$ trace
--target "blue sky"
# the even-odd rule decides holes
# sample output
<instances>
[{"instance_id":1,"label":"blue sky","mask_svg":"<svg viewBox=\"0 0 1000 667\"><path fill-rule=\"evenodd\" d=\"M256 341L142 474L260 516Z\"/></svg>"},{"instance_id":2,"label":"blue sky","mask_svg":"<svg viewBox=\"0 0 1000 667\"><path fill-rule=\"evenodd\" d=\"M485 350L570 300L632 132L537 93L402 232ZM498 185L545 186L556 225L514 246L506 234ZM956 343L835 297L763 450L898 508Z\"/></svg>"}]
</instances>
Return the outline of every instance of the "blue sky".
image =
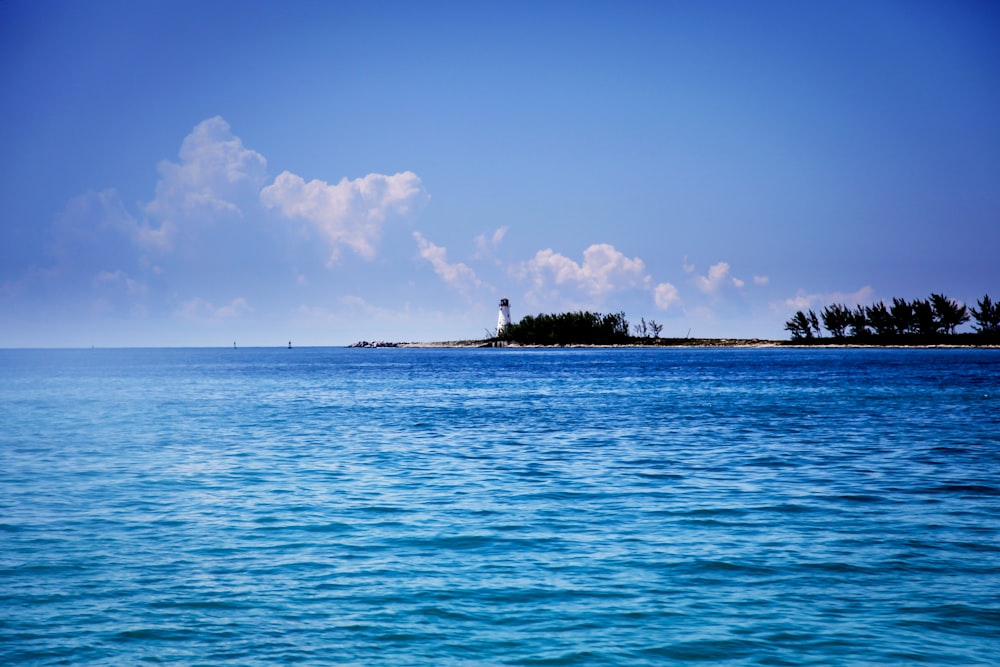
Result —
<instances>
[{"instance_id":1,"label":"blue sky","mask_svg":"<svg viewBox=\"0 0 1000 667\"><path fill-rule=\"evenodd\" d=\"M586 309L657 320L667 336L786 338L783 323L799 308L944 294L971 305L985 293L1000 297L1000 14L990 2L410 2L88 2L8 0L0 4L0 147L0 346L325 345L367 340L449 340L484 336L495 324L498 298L510 297L513 316Z\"/></svg>"}]
</instances>

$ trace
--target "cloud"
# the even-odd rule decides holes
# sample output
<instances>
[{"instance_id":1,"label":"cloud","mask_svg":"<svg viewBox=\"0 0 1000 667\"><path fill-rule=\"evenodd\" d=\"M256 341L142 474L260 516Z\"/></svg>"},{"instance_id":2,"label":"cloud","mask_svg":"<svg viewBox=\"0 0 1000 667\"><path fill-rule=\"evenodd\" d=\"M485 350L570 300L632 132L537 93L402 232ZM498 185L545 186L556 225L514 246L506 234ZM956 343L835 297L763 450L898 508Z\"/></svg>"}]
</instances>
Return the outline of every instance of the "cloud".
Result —
<instances>
[{"instance_id":1,"label":"cloud","mask_svg":"<svg viewBox=\"0 0 1000 667\"><path fill-rule=\"evenodd\" d=\"M722 286L727 283L739 288L744 287L744 281L737 278L729 278L730 265L725 262L720 262L710 267L707 276L695 276L694 281L697 287L705 294L716 294ZM691 265L684 265L686 270ZM693 265L690 270L693 271Z\"/></svg>"},{"instance_id":2,"label":"cloud","mask_svg":"<svg viewBox=\"0 0 1000 667\"><path fill-rule=\"evenodd\" d=\"M485 234L481 234L475 238L476 245L478 249L477 255L485 254L489 250L498 247L509 230L509 226L504 225L494 231L490 238Z\"/></svg>"},{"instance_id":3,"label":"cloud","mask_svg":"<svg viewBox=\"0 0 1000 667\"><path fill-rule=\"evenodd\" d=\"M236 318L254 312L244 297L235 298L230 304L217 307L210 302L199 297L181 303L181 304L175 313L186 319L210 322L217 322L223 320Z\"/></svg>"},{"instance_id":4,"label":"cloud","mask_svg":"<svg viewBox=\"0 0 1000 667\"><path fill-rule=\"evenodd\" d=\"M332 250L327 266L332 266L339 258L341 248L346 246L366 260L375 257L375 245L380 235L383 222L390 216L407 216L419 210L429 198L418 176L408 171L392 175L372 174L353 180L342 179L336 186L317 179L307 182L298 175L285 171L260 192L260 201L264 206L277 209L284 217L304 219L326 238Z\"/></svg>"},{"instance_id":5,"label":"cloud","mask_svg":"<svg viewBox=\"0 0 1000 667\"><path fill-rule=\"evenodd\" d=\"M123 271L119 269L115 271L102 271L95 277L94 282L98 286L111 288L116 290L121 291L130 296L143 296L148 292L148 287L144 284L130 277Z\"/></svg>"},{"instance_id":6,"label":"cloud","mask_svg":"<svg viewBox=\"0 0 1000 667\"><path fill-rule=\"evenodd\" d=\"M871 301L874 291L871 286L866 286L852 293L835 292L824 294L808 294L803 290L799 290L795 296L785 299L782 303L784 310L805 310L822 307L834 303L842 303L849 306L860 305Z\"/></svg>"},{"instance_id":7,"label":"cloud","mask_svg":"<svg viewBox=\"0 0 1000 667\"><path fill-rule=\"evenodd\" d=\"M764 275L754 275L753 280L754 284L759 285L767 285L769 282L769 277Z\"/></svg>"},{"instance_id":8,"label":"cloud","mask_svg":"<svg viewBox=\"0 0 1000 667\"><path fill-rule=\"evenodd\" d=\"M126 209L115 189L111 188L99 191L90 191L71 199L63 210L56 216L53 227L54 238L52 252L60 270L78 269L92 274L135 258L134 243L141 232L139 223Z\"/></svg>"},{"instance_id":9,"label":"cloud","mask_svg":"<svg viewBox=\"0 0 1000 667\"><path fill-rule=\"evenodd\" d=\"M424 238L420 233L415 231L413 235L417 242L422 257L431 263L436 274L448 285L455 288L464 293L471 287L478 287L483 285L473 270L463 263L447 263L446 248L438 246Z\"/></svg>"},{"instance_id":10,"label":"cloud","mask_svg":"<svg viewBox=\"0 0 1000 667\"><path fill-rule=\"evenodd\" d=\"M584 251L582 264L549 249L538 251L533 258L516 269L517 273L532 280L536 289L542 289L552 282L556 285L569 285L581 290L591 297L598 298L621 288L648 284L650 278L645 275L645 265L639 257L630 259L609 244L593 244Z\"/></svg>"},{"instance_id":11,"label":"cloud","mask_svg":"<svg viewBox=\"0 0 1000 667\"><path fill-rule=\"evenodd\" d=\"M658 308L663 310L667 310L680 302L680 297L677 288L669 283L661 283L656 286L653 291L654 296L654 300Z\"/></svg>"},{"instance_id":12,"label":"cloud","mask_svg":"<svg viewBox=\"0 0 1000 667\"><path fill-rule=\"evenodd\" d=\"M233 135L227 122L217 115L199 123L183 141L179 154L180 161L176 163L165 160L158 165L160 179L156 186L156 197L145 206L145 213L162 225L156 230L150 229L143 239L164 248L169 245L169 237L175 234L180 220L209 223L218 217L243 217L243 207L253 204L259 189L266 180L266 160L262 155L245 147L240 138Z\"/></svg>"}]
</instances>

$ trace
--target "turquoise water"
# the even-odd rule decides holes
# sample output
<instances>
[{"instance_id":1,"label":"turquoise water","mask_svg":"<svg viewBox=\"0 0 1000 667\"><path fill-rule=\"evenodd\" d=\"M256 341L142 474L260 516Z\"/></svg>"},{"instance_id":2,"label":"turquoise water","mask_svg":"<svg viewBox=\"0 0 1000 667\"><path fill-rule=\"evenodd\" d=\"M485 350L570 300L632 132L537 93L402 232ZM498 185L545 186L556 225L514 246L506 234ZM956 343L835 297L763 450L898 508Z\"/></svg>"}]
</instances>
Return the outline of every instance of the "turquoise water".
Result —
<instances>
[{"instance_id":1,"label":"turquoise water","mask_svg":"<svg viewBox=\"0 0 1000 667\"><path fill-rule=\"evenodd\" d=\"M668 665L693 663L735 665L997 664L1000 653L1000 350L625 349L621 350L355 350L319 349L0 351L0 664Z\"/></svg>"}]
</instances>

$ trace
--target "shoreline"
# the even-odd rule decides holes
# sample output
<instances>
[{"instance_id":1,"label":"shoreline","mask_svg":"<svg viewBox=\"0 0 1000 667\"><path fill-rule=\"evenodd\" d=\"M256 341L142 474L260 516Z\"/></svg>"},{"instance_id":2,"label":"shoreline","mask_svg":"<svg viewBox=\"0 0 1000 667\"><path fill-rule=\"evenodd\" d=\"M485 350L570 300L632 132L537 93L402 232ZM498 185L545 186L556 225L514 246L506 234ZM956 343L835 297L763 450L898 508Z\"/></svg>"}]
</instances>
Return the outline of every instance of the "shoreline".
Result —
<instances>
[{"instance_id":1,"label":"shoreline","mask_svg":"<svg viewBox=\"0 0 1000 667\"><path fill-rule=\"evenodd\" d=\"M492 341L451 341L395 343L393 347L420 349L455 349L484 348L507 349L618 349L697 348L701 349L716 348L750 348L754 349L773 348L814 349L1000 349L1000 345L995 343L977 344L886 344L822 343L804 344L796 342L778 340L723 338L721 339L661 339L662 342L614 344L610 345L582 344L548 345L534 344L528 345L515 343L505 344L497 344Z\"/></svg>"}]
</instances>

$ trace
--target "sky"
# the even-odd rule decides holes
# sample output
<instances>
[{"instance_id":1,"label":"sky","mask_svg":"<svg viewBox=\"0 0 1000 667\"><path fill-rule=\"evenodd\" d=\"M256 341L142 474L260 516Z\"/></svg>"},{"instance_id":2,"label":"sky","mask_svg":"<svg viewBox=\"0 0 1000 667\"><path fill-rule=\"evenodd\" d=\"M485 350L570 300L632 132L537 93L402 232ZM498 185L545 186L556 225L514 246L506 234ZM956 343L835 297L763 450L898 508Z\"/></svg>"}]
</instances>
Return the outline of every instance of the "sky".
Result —
<instances>
[{"instance_id":1,"label":"sky","mask_svg":"<svg viewBox=\"0 0 1000 667\"><path fill-rule=\"evenodd\" d=\"M430 341L482 338L496 328L498 299L510 298L512 316L585 310L657 321L664 336L788 338L783 323L799 309L944 294L972 307L985 293L1000 298L1000 11L993 2L859 1L463 2L4 0L0 7L0 347L347 345L359 340Z\"/></svg>"}]
</instances>

